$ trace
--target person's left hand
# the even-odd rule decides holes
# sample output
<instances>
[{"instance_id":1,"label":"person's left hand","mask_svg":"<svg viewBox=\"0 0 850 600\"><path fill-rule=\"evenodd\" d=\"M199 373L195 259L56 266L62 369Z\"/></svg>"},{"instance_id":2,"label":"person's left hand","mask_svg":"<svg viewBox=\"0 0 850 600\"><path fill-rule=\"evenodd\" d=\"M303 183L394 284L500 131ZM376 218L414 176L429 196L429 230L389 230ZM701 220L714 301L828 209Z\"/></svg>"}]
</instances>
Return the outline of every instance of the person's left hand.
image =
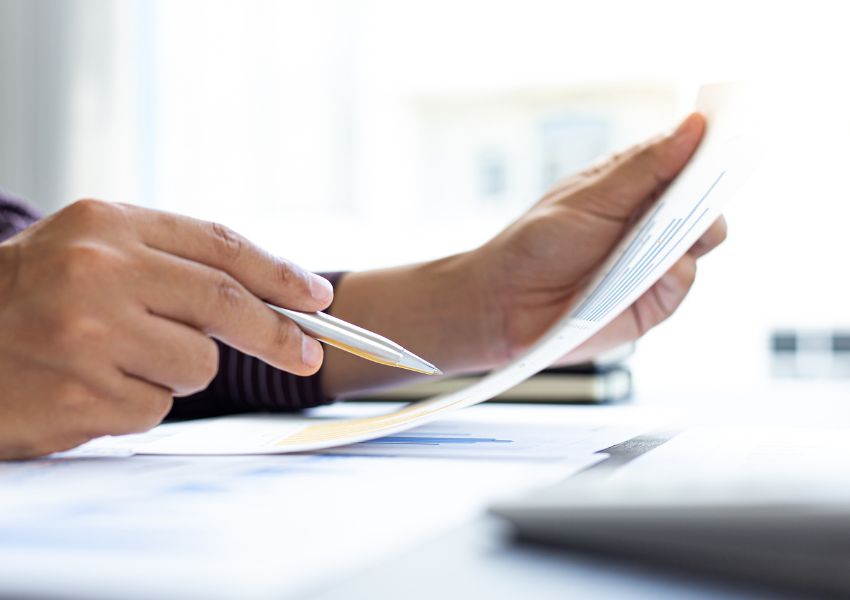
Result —
<instances>
[{"instance_id":1,"label":"person's left hand","mask_svg":"<svg viewBox=\"0 0 850 600\"><path fill-rule=\"evenodd\" d=\"M332 314L391 338L438 365L448 375L482 372L501 367L537 341L575 302L590 278L633 223L684 167L701 140L706 123L700 115L691 115L670 135L659 137L561 182L519 219L481 247L471 251L417 265L347 274L338 288ZM726 224L721 217L675 265L633 305L577 349L562 358L561 365L588 360L611 348L637 339L672 314L685 297L694 280L697 259L718 245L725 237ZM409 380L411 373L363 363L361 359L330 350L323 371L324 390L332 396L346 396Z\"/></svg>"},{"instance_id":2,"label":"person's left hand","mask_svg":"<svg viewBox=\"0 0 850 600\"><path fill-rule=\"evenodd\" d=\"M702 116L695 114L689 117L671 134L654 139L563 181L548 193L514 224L473 253L485 296L492 299L490 330L502 332L496 364L512 358L534 343L575 301L584 284L646 207L659 196L685 165L701 140L706 125ZM694 281L697 259L721 243L727 233L722 216L673 267L628 309L592 338L564 358L562 364L584 361L618 345L635 340L670 316L682 301Z\"/></svg>"}]
</instances>

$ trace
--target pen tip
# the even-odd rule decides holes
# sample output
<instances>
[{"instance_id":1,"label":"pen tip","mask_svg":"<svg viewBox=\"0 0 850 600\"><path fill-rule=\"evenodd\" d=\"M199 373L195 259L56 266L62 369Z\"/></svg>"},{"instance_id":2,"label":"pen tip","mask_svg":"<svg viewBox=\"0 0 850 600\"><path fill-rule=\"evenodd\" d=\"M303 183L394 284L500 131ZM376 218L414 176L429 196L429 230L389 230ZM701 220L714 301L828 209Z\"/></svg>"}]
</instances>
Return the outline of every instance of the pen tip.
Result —
<instances>
[{"instance_id":1,"label":"pen tip","mask_svg":"<svg viewBox=\"0 0 850 600\"><path fill-rule=\"evenodd\" d=\"M443 373L439 368L412 353L408 351L405 351L397 366L425 374L432 375L442 375Z\"/></svg>"},{"instance_id":2,"label":"pen tip","mask_svg":"<svg viewBox=\"0 0 850 600\"><path fill-rule=\"evenodd\" d=\"M423 364L427 366L427 370L423 370L424 373L431 375L441 375L444 373L434 365L422 359L420 359Z\"/></svg>"}]
</instances>

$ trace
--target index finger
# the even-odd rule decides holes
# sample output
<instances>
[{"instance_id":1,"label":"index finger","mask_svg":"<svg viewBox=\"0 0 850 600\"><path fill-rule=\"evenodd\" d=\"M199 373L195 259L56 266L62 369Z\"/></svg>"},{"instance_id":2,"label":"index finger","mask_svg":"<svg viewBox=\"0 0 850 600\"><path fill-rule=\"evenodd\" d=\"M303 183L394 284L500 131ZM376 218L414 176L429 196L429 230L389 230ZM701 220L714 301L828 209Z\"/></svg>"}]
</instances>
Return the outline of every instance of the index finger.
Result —
<instances>
[{"instance_id":1,"label":"index finger","mask_svg":"<svg viewBox=\"0 0 850 600\"><path fill-rule=\"evenodd\" d=\"M152 248L224 271L238 281L259 298L286 308L308 312L318 311L328 307L332 300L333 292L331 284L320 276L305 270L288 260L277 257L262 249L231 229L220 224L155 210L127 207L140 213L134 222L142 241Z\"/></svg>"}]
</instances>

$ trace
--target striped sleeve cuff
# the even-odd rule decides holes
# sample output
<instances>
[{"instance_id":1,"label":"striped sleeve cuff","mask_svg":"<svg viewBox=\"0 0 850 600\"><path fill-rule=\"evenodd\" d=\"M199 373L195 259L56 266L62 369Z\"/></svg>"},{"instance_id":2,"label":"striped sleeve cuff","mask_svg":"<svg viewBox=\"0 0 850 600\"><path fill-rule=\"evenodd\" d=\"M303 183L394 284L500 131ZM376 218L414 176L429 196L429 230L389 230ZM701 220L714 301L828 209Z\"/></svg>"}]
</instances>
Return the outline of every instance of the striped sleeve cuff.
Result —
<instances>
[{"instance_id":1,"label":"striped sleeve cuff","mask_svg":"<svg viewBox=\"0 0 850 600\"><path fill-rule=\"evenodd\" d=\"M8 196L0 192L0 242L18 233L38 220L41 216L35 208L20 200Z\"/></svg>"},{"instance_id":2,"label":"striped sleeve cuff","mask_svg":"<svg viewBox=\"0 0 850 600\"><path fill-rule=\"evenodd\" d=\"M248 412L271 412L296 411L333 402L324 392L321 382L321 370L314 375L306 377L297 376L273 367L258 359L247 355L217 341L219 348L219 372L208 388L203 391L184 398L176 398L169 418L198 418ZM345 273L322 273L336 287Z\"/></svg>"}]
</instances>

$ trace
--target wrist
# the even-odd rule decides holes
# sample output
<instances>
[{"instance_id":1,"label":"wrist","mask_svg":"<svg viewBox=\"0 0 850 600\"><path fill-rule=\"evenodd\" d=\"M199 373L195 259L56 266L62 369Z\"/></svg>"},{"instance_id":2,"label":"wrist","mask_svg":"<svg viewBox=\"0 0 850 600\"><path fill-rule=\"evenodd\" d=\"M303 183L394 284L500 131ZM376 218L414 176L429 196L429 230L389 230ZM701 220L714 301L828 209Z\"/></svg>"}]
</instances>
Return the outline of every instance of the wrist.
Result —
<instances>
[{"instance_id":1,"label":"wrist","mask_svg":"<svg viewBox=\"0 0 850 600\"><path fill-rule=\"evenodd\" d=\"M331 310L333 315L391 339L436 365L448 375L487 370L500 363L503 355L494 312L493 295L489 293L477 253L471 252L421 264L381 270L349 273L339 283ZM345 397L387 386L400 384L423 377L411 372L370 363L334 348L327 348L321 376L324 389L330 397Z\"/></svg>"},{"instance_id":2,"label":"wrist","mask_svg":"<svg viewBox=\"0 0 850 600\"><path fill-rule=\"evenodd\" d=\"M494 285L486 248L481 248L421 265L424 271L422 280L432 282L432 297L441 297L444 309L434 314L434 326L444 330L447 373L454 374L487 371L499 366L508 360L510 352L504 333L501 299Z\"/></svg>"}]
</instances>

